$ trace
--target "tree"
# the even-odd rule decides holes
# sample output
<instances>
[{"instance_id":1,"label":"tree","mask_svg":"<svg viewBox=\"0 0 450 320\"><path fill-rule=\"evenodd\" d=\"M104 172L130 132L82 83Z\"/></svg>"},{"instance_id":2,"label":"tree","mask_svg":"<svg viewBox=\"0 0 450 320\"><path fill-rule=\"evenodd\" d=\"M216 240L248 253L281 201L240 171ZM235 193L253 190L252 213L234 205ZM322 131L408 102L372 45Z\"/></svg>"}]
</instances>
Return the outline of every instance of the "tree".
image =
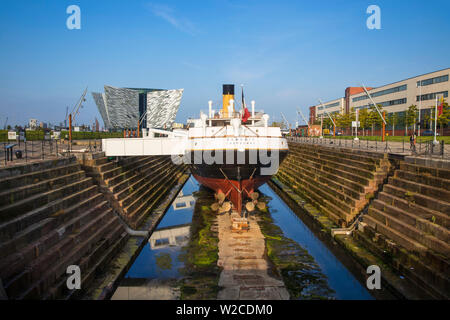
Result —
<instances>
[{"instance_id":1,"label":"tree","mask_svg":"<svg viewBox=\"0 0 450 320\"><path fill-rule=\"evenodd\" d=\"M406 126L409 127L414 125L414 130L415 132L415 127L417 116L418 109L416 105L412 105L407 109L406 114Z\"/></svg>"},{"instance_id":2,"label":"tree","mask_svg":"<svg viewBox=\"0 0 450 320\"><path fill-rule=\"evenodd\" d=\"M337 124L339 127L344 128L350 128L352 123L353 120L354 122L355 114L353 113L347 113L345 114L339 114L337 118L336 117Z\"/></svg>"},{"instance_id":3,"label":"tree","mask_svg":"<svg viewBox=\"0 0 450 320\"><path fill-rule=\"evenodd\" d=\"M360 124L363 129L363 134L365 137L365 129L369 128L370 126L370 122L368 109L364 108L359 110L359 118Z\"/></svg>"},{"instance_id":4,"label":"tree","mask_svg":"<svg viewBox=\"0 0 450 320\"><path fill-rule=\"evenodd\" d=\"M399 116L398 113L394 112L393 113L389 113L386 118L386 120L387 124L392 126L392 136L395 136L395 125L398 124L399 120Z\"/></svg>"},{"instance_id":5,"label":"tree","mask_svg":"<svg viewBox=\"0 0 450 320\"><path fill-rule=\"evenodd\" d=\"M374 105L370 106L370 111L368 115L369 119L369 125L371 126L372 130L372 137L373 135L374 127L375 125L379 126L382 122L382 120L378 112L375 107ZM377 106L381 113L382 113L382 105L379 105Z\"/></svg>"},{"instance_id":6,"label":"tree","mask_svg":"<svg viewBox=\"0 0 450 320\"><path fill-rule=\"evenodd\" d=\"M444 100L442 111L442 114L439 116L438 117L437 121L439 124L441 137L443 134L443 130L444 126L448 125L448 124L450 120L450 108L447 102Z\"/></svg>"},{"instance_id":7,"label":"tree","mask_svg":"<svg viewBox=\"0 0 450 320\"><path fill-rule=\"evenodd\" d=\"M276 127L281 127L279 128L284 129L285 125L284 122L274 122L276 121L272 122L271 126Z\"/></svg>"}]
</instances>

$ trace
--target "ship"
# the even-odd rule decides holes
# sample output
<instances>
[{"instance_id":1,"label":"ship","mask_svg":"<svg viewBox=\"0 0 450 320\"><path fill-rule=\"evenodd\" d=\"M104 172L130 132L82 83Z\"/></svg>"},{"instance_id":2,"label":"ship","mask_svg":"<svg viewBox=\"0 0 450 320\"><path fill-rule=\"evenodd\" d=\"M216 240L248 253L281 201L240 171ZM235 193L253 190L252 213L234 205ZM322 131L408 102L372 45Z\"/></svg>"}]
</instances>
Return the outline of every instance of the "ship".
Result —
<instances>
[{"instance_id":1,"label":"ship","mask_svg":"<svg viewBox=\"0 0 450 320\"><path fill-rule=\"evenodd\" d=\"M189 166L193 176L200 184L214 191L217 201L213 204L212 209L223 212L228 211L236 213L243 219L245 213L264 206L264 202L258 200L259 195L257 189L264 184L277 172L280 165L288 153L288 144L279 127L269 125L269 115L263 112L255 110L255 101L251 101L250 111L246 104L243 89L240 109L235 100L235 86L231 84L223 84L222 104L214 109L212 100L208 102L208 110L200 113L200 118L188 120L188 128L168 130L161 128L152 127L142 128L142 137L132 138L114 138L102 140L102 148L107 156L170 155L175 163L182 161Z\"/></svg>"},{"instance_id":2,"label":"ship","mask_svg":"<svg viewBox=\"0 0 450 320\"><path fill-rule=\"evenodd\" d=\"M223 102L220 110L213 110L211 100L207 114L202 112L198 120L191 122L194 126L188 129L188 138L190 142L186 150L186 154L192 175L201 184L215 192L215 197L218 201L214 209L224 211L233 210L242 216L245 211L252 211L258 202L258 196L257 189L264 184L277 172L280 165L288 153L288 142L282 135L280 128L269 126L269 116L263 112L255 112L255 102L251 100L251 112L246 105L243 90L242 94L241 109L237 111L235 99L235 86L231 84L224 84L222 98Z\"/></svg>"}]
</instances>

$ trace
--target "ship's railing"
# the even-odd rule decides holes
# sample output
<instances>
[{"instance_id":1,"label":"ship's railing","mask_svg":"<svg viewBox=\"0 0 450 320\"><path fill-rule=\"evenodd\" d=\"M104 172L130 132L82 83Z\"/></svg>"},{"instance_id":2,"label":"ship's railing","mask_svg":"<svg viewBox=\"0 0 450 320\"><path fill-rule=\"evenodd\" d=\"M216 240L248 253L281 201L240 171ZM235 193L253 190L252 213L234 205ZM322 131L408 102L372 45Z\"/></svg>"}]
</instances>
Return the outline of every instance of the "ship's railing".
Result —
<instances>
[{"instance_id":1,"label":"ship's railing","mask_svg":"<svg viewBox=\"0 0 450 320\"><path fill-rule=\"evenodd\" d=\"M207 111L201 110L201 114L205 114L208 116L207 120L224 120L236 118L242 118L243 112L243 110L237 111L231 112L233 113L227 112L223 112L222 108L221 110L213 110L212 113L211 117L209 117L209 112ZM254 116L250 116L249 120L261 120L263 115L264 115L264 111L255 111ZM251 113L250 109L249 112Z\"/></svg>"}]
</instances>

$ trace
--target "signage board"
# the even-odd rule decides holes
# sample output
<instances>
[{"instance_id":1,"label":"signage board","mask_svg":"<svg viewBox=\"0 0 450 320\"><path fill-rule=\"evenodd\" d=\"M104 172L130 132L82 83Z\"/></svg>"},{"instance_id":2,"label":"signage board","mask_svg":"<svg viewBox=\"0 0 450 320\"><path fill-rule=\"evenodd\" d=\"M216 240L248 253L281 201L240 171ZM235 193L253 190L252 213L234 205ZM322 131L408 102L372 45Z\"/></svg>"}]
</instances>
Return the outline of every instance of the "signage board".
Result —
<instances>
[{"instance_id":1,"label":"signage board","mask_svg":"<svg viewBox=\"0 0 450 320\"><path fill-rule=\"evenodd\" d=\"M9 131L8 134L8 140L17 140L17 135L15 131Z\"/></svg>"}]
</instances>

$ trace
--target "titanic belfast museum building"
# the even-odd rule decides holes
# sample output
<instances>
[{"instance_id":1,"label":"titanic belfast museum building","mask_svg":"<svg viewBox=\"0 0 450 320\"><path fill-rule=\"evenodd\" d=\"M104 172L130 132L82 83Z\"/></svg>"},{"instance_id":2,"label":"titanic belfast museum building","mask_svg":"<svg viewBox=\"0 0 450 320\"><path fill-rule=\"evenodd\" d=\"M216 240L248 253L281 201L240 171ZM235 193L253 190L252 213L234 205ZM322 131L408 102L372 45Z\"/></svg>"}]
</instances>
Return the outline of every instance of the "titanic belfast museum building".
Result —
<instances>
[{"instance_id":1,"label":"titanic belfast museum building","mask_svg":"<svg viewBox=\"0 0 450 320\"><path fill-rule=\"evenodd\" d=\"M121 88L104 85L104 93L91 92L107 130L128 129L137 128L139 120L141 127L156 128L170 128L175 119L182 97L183 89L170 90L138 88Z\"/></svg>"}]
</instances>

